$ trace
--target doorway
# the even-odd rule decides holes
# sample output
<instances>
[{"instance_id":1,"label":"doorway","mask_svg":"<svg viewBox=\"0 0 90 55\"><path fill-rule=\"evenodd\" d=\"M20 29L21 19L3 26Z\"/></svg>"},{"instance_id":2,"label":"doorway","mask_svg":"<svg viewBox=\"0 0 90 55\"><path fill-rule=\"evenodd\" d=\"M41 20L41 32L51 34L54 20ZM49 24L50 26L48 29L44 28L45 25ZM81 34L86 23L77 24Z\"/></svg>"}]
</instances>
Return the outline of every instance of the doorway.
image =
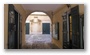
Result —
<instances>
[{"instance_id":1,"label":"doorway","mask_svg":"<svg viewBox=\"0 0 90 55\"><path fill-rule=\"evenodd\" d=\"M25 36L26 40L25 39L26 43L26 48L30 48L30 49L35 48L36 49L37 48L41 49L46 48L52 48L48 45L51 44L52 44L51 39L52 39L51 36L51 21L49 17L46 13L42 12L34 12L32 13L27 17L26 22L27 26L26 24L26 38ZM32 47L30 47L30 46L31 46Z\"/></svg>"}]
</instances>

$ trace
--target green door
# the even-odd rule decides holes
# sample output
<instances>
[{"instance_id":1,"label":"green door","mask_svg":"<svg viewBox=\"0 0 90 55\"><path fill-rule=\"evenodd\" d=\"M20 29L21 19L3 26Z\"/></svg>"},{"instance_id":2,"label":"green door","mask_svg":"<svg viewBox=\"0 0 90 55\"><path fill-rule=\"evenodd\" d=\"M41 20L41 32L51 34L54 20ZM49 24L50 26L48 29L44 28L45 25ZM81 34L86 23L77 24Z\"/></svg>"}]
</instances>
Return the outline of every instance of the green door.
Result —
<instances>
[{"instance_id":1,"label":"green door","mask_svg":"<svg viewBox=\"0 0 90 55\"><path fill-rule=\"evenodd\" d=\"M43 34L50 34L50 23L43 23L42 25L42 29L44 30L42 30Z\"/></svg>"},{"instance_id":2,"label":"green door","mask_svg":"<svg viewBox=\"0 0 90 55\"><path fill-rule=\"evenodd\" d=\"M26 34L29 34L29 23L26 23Z\"/></svg>"}]
</instances>

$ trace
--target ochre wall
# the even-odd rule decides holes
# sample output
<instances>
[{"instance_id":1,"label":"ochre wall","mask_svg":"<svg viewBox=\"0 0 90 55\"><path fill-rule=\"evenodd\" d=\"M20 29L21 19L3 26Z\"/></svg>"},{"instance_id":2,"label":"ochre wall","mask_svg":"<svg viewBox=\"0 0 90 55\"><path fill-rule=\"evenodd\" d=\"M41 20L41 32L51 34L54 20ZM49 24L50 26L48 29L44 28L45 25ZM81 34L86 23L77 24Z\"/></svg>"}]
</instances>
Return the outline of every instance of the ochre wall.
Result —
<instances>
[{"instance_id":1,"label":"ochre wall","mask_svg":"<svg viewBox=\"0 0 90 55\"><path fill-rule=\"evenodd\" d=\"M55 22L59 22L59 27L60 25L59 29L59 33L60 37L59 35L59 40L54 40L56 39L52 38L52 42L60 48L63 48L63 34L62 36L63 32L62 34L63 29L62 25L63 27L62 23L63 24L62 16L64 13L65 12L69 10L65 4L61 9L56 9L58 10L54 13L53 20L53 25ZM80 15L83 14L84 14L84 6L85 5L81 4L79 6L79 11ZM78 4L72 4L71 7L74 7Z\"/></svg>"},{"instance_id":2,"label":"ochre wall","mask_svg":"<svg viewBox=\"0 0 90 55\"><path fill-rule=\"evenodd\" d=\"M4 4L4 48L7 49L8 47L7 48L8 36L8 4Z\"/></svg>"}]
</instances>

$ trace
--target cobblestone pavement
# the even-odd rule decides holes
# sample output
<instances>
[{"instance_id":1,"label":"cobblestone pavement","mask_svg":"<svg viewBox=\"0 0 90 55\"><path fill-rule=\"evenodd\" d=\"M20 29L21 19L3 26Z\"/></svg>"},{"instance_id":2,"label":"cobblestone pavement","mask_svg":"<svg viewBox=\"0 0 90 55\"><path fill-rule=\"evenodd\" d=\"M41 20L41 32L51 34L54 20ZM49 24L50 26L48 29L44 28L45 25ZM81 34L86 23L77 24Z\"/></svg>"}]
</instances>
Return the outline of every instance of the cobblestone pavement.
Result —
<instances>
[{"instance_id":1,"label":"cobblestone pavement","mask_svg":"<svg viewBox=\"0 0 90 55\"><path fill-rule=\"evenodd\" d=\"M37 35L26 35L26 45L22 48L31 49L58 49L58 47L56 45L52 44L51 38L52 39L51 35L45 34L41 35L41 34Z\"/></svg>"}]
</instances>

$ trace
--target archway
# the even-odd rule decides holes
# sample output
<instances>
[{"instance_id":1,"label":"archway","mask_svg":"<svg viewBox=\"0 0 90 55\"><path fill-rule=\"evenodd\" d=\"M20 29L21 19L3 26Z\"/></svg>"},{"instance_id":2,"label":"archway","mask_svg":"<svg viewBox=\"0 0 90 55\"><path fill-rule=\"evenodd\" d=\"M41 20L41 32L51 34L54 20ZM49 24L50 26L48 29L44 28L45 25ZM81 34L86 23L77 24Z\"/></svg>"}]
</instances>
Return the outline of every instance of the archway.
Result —
<instances>
[{"instance_id":1,"label":"archway","mask_svg":"<svg viewBox=\"0 0 90 55\"><path fill-rule=\"evenodd\" d=\"M42 33L42 27L41 26L44 25L42 23L50 23L50 28L51 28L51 20L50 17L47 14L43 12L32 12L27 18L25 23L29 23L29 25L31 25L29 31L28 31L28 34L38 34L38 33L35 33L36 32L38 31L38 32L41 32ZM32 24L34 24L32 25ZM38 25L40 25L38 26ZM35 27L35 26L37 26ZM50 30L51 31L51 29ZM36 28L37 27L37 28ZM34 32L34 33L33 32ZM51 33L51 32L50 32Z\"/></svg>"},{"instance_id":2,"label":"archway","mask_svg":"<svg viewBox=\"0 0 90 55\"><path fill-rule=\"evenodd\" d=\"M41 46L47 43L51 43L52 41L51 35L52 33L51 22L50 18L46 13L42 12L34 12L30 14L27 18L25 24L26 22L26 29L25 27L26 31L26 35L25 40L26 38L25 42L26 40L26 45L31 46L33 47L34 44L34 46L37 45L41 45ZM33 48L40 48L40 46L36 47ZM45 46L41 48L47 47L48 46ZM28 47L30 48L32 47Z\"/></svg>"}]
</instances>

